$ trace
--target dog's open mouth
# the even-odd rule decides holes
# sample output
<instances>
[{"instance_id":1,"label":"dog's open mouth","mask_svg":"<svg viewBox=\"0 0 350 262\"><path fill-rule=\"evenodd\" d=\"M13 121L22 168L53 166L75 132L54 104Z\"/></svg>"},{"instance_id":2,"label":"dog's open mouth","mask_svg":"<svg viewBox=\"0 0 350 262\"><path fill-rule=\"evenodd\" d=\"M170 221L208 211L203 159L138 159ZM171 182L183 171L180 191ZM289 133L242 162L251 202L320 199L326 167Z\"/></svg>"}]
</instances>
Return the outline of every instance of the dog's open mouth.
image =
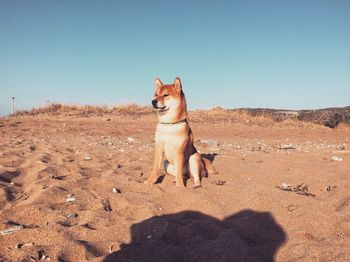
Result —
<instances>
[{"instance_id":1,"label":"dog's open mouth","mask_svg":"<svg viewBox=\"0 0 350 262\"><path fill-rule=\"evenodd\" d=\"M162 106L164 107L158 107L154 109L158 112L164 112L168 110L169 109L165 107L167 106Z\"/></svg>"}]
</instances>

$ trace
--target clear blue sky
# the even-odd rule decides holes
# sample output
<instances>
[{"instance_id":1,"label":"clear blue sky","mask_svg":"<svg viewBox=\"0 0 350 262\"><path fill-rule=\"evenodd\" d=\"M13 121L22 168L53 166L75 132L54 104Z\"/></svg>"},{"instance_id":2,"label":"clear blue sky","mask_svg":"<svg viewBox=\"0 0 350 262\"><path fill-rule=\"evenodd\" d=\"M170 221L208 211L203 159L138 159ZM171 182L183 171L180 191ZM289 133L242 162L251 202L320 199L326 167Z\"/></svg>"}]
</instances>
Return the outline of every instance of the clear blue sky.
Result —
<instances>
[{"instance_id":1,"label":"clear blue sky","mask_svg":"<svg viewBox=\"0 0 350 262\"><path fill-rule=\"evenodd\" d=\"M299 109L350 105L350 1L329 0L231 1L199 1L125 0L106 1L42 0L0 0L0 116L11 111L11 96L16 96L18 108L25 109L45 104L46 100L67 103L115 105L130 102L149 104L153 94L153 78L159 76L164 83L173 82L176 76L180 76L190 109L220 106L228 108L245 107L261 107Z\"/></svg>"}]
</instances>

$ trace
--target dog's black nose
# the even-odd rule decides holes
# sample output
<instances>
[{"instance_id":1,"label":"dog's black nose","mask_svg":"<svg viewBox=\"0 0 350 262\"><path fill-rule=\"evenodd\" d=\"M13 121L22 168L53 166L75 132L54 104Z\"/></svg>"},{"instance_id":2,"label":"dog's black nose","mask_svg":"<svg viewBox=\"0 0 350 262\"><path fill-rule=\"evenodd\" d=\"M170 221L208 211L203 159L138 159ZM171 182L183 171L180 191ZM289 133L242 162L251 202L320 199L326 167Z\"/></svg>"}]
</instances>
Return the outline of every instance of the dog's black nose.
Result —
<instances>
[{"instance_id":1,"label":"dog's black nose","mask_svg":"<svg viewBox=\"0 0 350 262\"><path fill-rule=\"evenodd\" d=\"M157 108L157 101L155 98L153 101L152 99L152 104L154 108Z\"/></svg>"}]
</instances>

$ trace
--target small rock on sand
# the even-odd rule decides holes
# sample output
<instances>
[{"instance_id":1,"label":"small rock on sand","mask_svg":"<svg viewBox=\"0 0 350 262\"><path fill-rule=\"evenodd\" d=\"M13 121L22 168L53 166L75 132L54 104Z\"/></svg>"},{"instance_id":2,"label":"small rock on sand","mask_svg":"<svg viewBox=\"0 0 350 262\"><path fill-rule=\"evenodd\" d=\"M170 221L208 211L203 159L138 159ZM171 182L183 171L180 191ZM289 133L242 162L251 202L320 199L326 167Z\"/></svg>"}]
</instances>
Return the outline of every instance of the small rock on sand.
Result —
<instances>
[{"instance_id":1,"label":"small rock on sand","mask_svg":"<svg viewBox=\"0 0 350 262\"><path fill-rule=\"evenodd\" d=\"M76 200L76 197L74 195L70 194L67 196L66 202L68 203L73 202L77 201Z\"/></svg>"},{"instance_id":2,"label":"small rock on sand","mask_svg":"<svg viewBox=\"0 0 350 262\"><path fill-rule=\"evenodd\" d=\"M131 143L135 142L135 139L131 137L128 137L127 140L127 142Z\"/></svg>"},{"instance_id":3,"label":"small rock on sand","mask_svg":"<svg viewBox=\"0 0 350 262\"><path fill-rule=\"evenodd\" d=\"M340 157L334 156L330 158L332 159L330 160L335 161L340 161L344 160Z\"/></svg>"}]
</instances>

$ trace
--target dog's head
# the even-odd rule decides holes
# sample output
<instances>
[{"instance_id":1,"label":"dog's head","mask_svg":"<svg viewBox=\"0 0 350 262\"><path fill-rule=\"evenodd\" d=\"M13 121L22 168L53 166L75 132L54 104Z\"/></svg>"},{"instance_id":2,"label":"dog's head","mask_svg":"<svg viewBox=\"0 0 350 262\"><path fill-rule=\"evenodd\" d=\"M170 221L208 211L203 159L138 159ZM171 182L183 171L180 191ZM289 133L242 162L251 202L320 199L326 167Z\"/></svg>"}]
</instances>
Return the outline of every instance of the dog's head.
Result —
<instances>
[{"instance_id":1,"label":"dog's head","mask_svg":"<svg viewBox=\"0 0 350 262\"><path fill-rule=\"evenodd\" d=\"M158 114L163 115L169 112L180 109L183 105L184 99L184 95L182 89L181 81L179 77L177 77L173 84L168 85L164 85L159 78L155 78L155 86L156 92L155 90L154 98L152 101L153 108L157 111Z\"/></svg>"}]
</instances>

